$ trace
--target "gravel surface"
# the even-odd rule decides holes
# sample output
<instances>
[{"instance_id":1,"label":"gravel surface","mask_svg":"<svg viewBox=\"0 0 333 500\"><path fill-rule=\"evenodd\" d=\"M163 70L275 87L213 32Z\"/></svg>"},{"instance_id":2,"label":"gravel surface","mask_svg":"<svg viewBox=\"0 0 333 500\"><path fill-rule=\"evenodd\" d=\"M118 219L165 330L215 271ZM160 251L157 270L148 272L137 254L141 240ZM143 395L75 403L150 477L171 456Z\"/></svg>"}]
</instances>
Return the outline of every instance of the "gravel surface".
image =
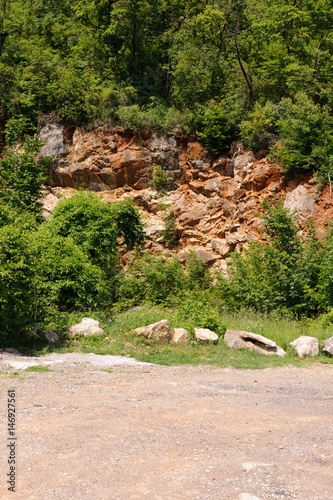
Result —
<instances>
[{"instance_id":1,"label":"gravel surface","mask_svg":"<svg viewBox=\"0 0 333 500\"><path fill-rule=\"evenodd\" d=\"M136 362L129 358L76 354L53 354L37 358L25 358L16 354L0 353L2 402L1 415L4 430L1 442L0 481L0 498L30 499L125 500L148 499L155 500L182 499L237 500L274 499L329 500L333 499L333 453L332 430L333 400L332 367L318 364L306 369L287 367L254 371L191 366L167 367ZM8 492L6 483L8 470L7 425L7 392L10 388L16 391L17 440L16 454L17 466L16 493ZM50 372L25 372L19 362L49 365Z\"/></svg>"}]
</instances>

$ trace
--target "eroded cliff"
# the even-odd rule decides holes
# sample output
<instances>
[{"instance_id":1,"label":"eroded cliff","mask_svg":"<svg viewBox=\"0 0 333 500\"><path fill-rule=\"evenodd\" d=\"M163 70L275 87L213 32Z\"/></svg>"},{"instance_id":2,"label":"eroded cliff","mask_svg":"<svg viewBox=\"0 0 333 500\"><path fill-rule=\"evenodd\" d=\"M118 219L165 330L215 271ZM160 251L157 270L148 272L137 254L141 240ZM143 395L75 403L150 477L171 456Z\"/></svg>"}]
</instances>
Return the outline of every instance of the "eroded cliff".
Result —
<instances>
[{"instance_id":1,"label":"eroded cliff","mask_svg":"<svg viewBox=\"0 0 333 500\"><path fill-rule=\"evenodd\" d=\"M172 252L178 254L181 259L185 258L184 251L192 247L201 259L209 263L224 267L226 257L234 250L240 251L252 239L261 238L261 203L265 197L268 201L281 200L291 210L297 210L300 231L306 230L309 220L314 220L319 237L323 237L332 216L332 201L328 187L320 190L311 172L290 176L285 175L279 166L266 158L264 152L256 153L246 150L239 144L230 157L224 156L217 158L209 154L195 137L165 136L149 131L137 136L121 128L108 130L104 128L85 129L63 125L46 119L41 121L40 136L46 141L41 154L55 156L55 160L50 168L48 185L45 192L45 210L49 213L59 200L59 194L70 196L74 189L81 187L97 192L108 202L130 197L138 205L146 223L146 248L151 252L164 250L161 233L164 227L163 217L166 210L171 210L175 217L175 230L178 240ZM153 165L161 165L167 176L172 179L170 190L163 194L149 187L153 174ZM124 248L124 261L130 257Z\"/></svg>"}]
</instances>

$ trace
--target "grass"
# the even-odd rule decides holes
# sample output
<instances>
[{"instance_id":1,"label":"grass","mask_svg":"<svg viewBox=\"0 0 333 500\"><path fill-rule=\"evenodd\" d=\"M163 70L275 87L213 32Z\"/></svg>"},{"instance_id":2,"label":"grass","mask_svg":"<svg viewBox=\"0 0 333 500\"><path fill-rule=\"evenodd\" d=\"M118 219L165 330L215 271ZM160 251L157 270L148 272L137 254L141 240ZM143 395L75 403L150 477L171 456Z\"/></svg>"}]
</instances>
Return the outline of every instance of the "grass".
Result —
<instances>
[{"instance_id":1,"label":"grass","mask_svg":"<svg viewBox=\"0 0 333 500\"><path fill-rule=\"evenodd\" d=\"M220 367L231 367L245 369L259 369L290 365L306 367L316 362L327 364L333 364L333 358L321 352L317 357L300 360L295 352L289 346L290 342L302 335L314 336L321 342L333 335L333 325L328 323L327 327L320 318L316 320L305 319L297 321L295 319L277 315L263 315L253 311L241 310L233 313L227 312L219 313L221 331L230 328L238 330L245 330L262 335L274 341L288 353L283 359L275 355L265 356L255 352L231 349L226 345L221 336L217 345L198 344L194 339L193 328L196 324L196 315L181 308L172 308L140 306L124 312L119 313L112 317L109 313L91 311L79 314L66 314L59 316L58 323L54 322L44 327L65 332L67 327L81 321L83 317L91 317L99 321L105 333L84 338L77 338L71 341L64 333L62 347L51 346L52 351L61 352L76 352L130 356L140 361L166 365L179 365L183 364L202 365L210 365ZM167 318L171 328L184 327L190 332L190 340L188 344L176 344L171 342L156 340L148 340L131 332L136 328L160 321ZM50 352L50 348L44 345L33 351L34 355ZM26 371L50 371L48 367L37 366L26 369Z\"/></svg>"},{"instance_id":2,"label":"grass","mask_svg":"<svg viewBox=\"0 0 333 500\"><path fill-rule=\"evenodd\" d=\"M31 366L25 369L26 372L51 372L50 368L47 366L35 365L37 366Z\"/></svg>"}]
</instances>

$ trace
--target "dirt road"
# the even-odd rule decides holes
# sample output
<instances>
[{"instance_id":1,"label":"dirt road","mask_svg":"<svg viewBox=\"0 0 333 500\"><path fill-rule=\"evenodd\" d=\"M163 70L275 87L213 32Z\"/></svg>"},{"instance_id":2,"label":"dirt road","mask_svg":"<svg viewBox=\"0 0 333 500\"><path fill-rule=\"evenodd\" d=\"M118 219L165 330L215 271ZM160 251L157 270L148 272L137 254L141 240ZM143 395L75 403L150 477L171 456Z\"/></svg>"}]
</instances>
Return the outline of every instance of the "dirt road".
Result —
<instances>
[{"instance_id":1,"label":"dirt road","mask_svg":"<svg viewBox=\"0 0 333 500\"><path fill-rule=\"evenodd\" d=\"M307 369L291 367L256 371L185 366L173 367L139 364L113 364L111 358L102 360L93 355L65 355L53 355L42 362L50 366L51 372L24 372L19 366L9 369L7 365L23 359L8 354L0 356L1 374L1 416L2 420L0 498L51 500L105 500L159 500L230 499L240 500L296 498L302 500L331 500L333 496L333 444L332 440L333 400L332 367L320 365ZM7 490L8 457L6 417L8 389L15 389L17 418L16 475L16 493ZM9 377L15 369L19 376Z\"/></svg>"}]
</instances>

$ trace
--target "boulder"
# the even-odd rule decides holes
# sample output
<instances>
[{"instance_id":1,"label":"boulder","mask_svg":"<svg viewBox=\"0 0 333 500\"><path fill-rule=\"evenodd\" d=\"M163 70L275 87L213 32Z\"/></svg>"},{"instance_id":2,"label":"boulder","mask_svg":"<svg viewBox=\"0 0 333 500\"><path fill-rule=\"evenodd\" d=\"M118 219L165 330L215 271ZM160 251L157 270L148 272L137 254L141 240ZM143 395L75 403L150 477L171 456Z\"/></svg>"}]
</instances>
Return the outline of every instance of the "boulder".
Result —
<instances>
[{"instance_id":1,"label":"boulder","mask_svg":"<svg viewBox=\"0 0 333 500\"><path fill-rule=\"evenodd\" d=\"M314 337L306 336L302 336L290 343L290 347L294 349L297 353L300 358L302 358L305 356L317 356L319 352L319 346L318 339Z\"/></svg>"},{"instance_id":2,"label":"boulder","mask_svg":"<svg viewBox=\"0 0 333 500\"><path fill-rule=\"evenodd\" d=\"M217 343L219 338L217 334L208 329L202 328L194 328L195 335L196 339L198 342L207 343L212 342L213 344Z\"/></svg>"},{"instance_id":3,"label":"boulder","mask_svg":"<svg viewBox=\"0 0 333 500\"><path fill-rule=\"evenodd\" d=\"M167 320L162 320L160 322L143 327L138 328L133 331L138 335L142 335L148 339L164 339L168 340L171 339L171 334L168 322Z\"/></svg>"},{"instance_id":4,"label":"boulder","mask_svg":"<svg viewBox=\"0 0 333 500\"><path fill-rule=\"evenodd\" d=\"M103 334L104 332L100 327L100 323L97 321L90 318L83 318L81 322L81 323L69 327L68 331L70 336L73 337L78 334L79 335L84 336L84 337L96 334Z\"/></svg>"},{"instance_id":5,"label":"boulder","mask_svg":"<svg viewBox=\"0 0 333 500\"><path fill-rule=\"evenodd\" d=\"M188 333L185 329L181 328L177 328L173 330L172 338L173 342L178 343L185 343L188 341L188 337L189 337Z\"/></svg>"},{"instance_id":6,"label":"boulder","mask_svg":"<svg viewBox=\"0 0 333 500\"><path fill-rule=\"evenodd\" d=\"M228 329L225 334L224 339L228 346L237 349L247 349L251 351L255 351L265 355L275 354L282 357L286 355L286 352L281 348L273 341L262 336L251 332Z\"/></svg>"},{"instance_id":7,"label":"boulder","mask_svg":"<svg viewBox=\"0 0 333 500\"><path fill-rule=\"evenodd\" d=\"M36 323L30 324L27 328L27 335L30 336L36 336L41 330L41 325L40 327L39 323L35 322Z\"/></svg>"},{"instance_id":8,"label":"boulder","mask_svg":"<svg viewBox=\"0 0 333 500\"><path fill-rule=\"evenodd\" d=\"M313 216L315 208L315 195L313 192L309 192L303 185L299 185L297 188L287 194L284 203L284 207L289 209L292 212L297 211L299 215L308 218Z\"/></svg>"},{"instance_id":9,"label":"boulder","mask_svg":"<svg viewBox=\"0 0 333 500\"><path fill-rule=\"evenodd\" d=\"M333 337L330 337L324 341L323 348L323 352L324 352L333 356Z\"/></svg>"},{"instance_id":10,"label":"boulder","mask_svg":"<svg viewBox=\"0 0 333 500\"><path fill-rule=\"evenodd\" d=\"M57 333L52 330L43 330L42 333L47 340L51 343L55 343L59 341L59 337Z\"/></svg>"},{"instance_id":11,"label":"boulder","mask_svg":"<svg viewBox=\"0 0 333 500\"><path fill-rule=\"evenodd\" d=\"M198 259L205 264L210 265L216 262L217 259L218 261L218 257L215 255L203 249L198 248L194 250L194 251Z\"/></svg>"}]
</instances>

